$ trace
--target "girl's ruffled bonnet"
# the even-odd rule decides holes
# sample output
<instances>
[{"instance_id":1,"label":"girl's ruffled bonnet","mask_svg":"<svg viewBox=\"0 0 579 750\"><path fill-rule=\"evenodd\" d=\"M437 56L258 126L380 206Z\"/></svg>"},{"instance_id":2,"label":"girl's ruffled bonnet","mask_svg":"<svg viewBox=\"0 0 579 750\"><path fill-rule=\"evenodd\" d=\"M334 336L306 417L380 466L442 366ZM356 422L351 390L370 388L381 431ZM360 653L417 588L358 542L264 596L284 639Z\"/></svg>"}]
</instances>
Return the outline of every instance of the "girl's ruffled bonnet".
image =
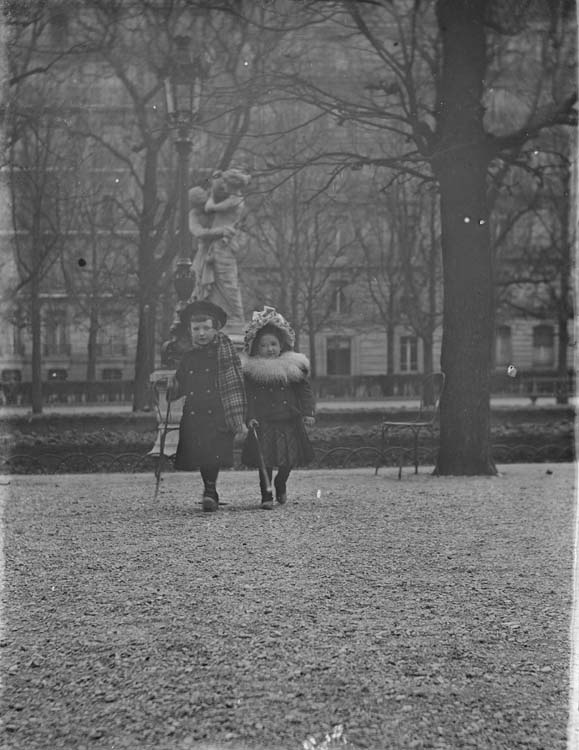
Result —
<instances>
[{"instance_id":1,"label":"girl's ruffled bonnet","mask_svg":"<svg viewBox=\"0 0 579 750\"><path fill-rule=\"evenodd\" d=\"M250 357L255 342L261 330L266 326L273 328L279 333L282 350L288 351L293 349L295 342L295 333L287 320L272 307L265 306L263 310L253 312L252 319L246 329L244 339L244 350Z\"/></svg>"}]
</instances>

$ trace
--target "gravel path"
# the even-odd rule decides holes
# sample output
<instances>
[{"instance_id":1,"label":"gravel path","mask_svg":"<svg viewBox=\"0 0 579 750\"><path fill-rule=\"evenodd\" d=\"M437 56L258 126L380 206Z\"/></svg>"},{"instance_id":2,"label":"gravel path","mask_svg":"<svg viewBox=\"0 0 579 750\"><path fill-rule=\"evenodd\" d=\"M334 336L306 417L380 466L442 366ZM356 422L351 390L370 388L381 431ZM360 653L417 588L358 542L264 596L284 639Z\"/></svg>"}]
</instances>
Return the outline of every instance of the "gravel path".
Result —
<instances>
[{"instance_id":1,"label":"gravel path","mask_svg":"<svg viewBox=\"0 0 579 750\"><path fill-rule=\"evenodd\" d=\"M223 472L219 487L226 504L216 515L200 512L198 476L168 474L155 501L152 475L84 475L3 477L5 580L0 656L4 683L0 745L5 750L189 750L212 747L299 750L308 734L320 739L335 725L343 723L348 747L381 750L415 748L564 749L568 712L569 646L575 493L573 464L503 465L500 477L434 478L423 467L418 477L406 470L401 482L394 469L383 469L376 478L371 469L296 472L291 480L289 504L269 512L258 509L255 475L247 472Z\"/></svg>"}]
</instances>

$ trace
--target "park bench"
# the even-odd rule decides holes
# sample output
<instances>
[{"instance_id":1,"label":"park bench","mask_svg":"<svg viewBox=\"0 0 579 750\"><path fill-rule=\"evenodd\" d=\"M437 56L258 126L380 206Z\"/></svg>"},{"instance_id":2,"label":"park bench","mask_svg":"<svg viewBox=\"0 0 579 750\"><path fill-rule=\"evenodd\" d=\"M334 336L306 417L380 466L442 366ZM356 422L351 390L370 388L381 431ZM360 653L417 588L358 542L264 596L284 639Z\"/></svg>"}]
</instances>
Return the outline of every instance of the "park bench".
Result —
<instances>
[{"instance_id":1,"label":"park bench","mask_svg":"<svg viewBox=\"0 0 579 750\"><path fill-rule=\"evenodd\" d=\"M421 433L426 432L434 439L435 428L438 420L440 400L444 386L444 373L438 372L425 376L421 381L419 409L414 418L406 420L384 420L381 424L381 445L380 456L375 471L376 476L384 460L387 445L389 438L402 437L406 434L412 438L413 448L413 461L416 475L418 473L419 457L419 441ZM400 444L398 448L398 478L401 479L405 450L404 445Z\"/></svg>"},{"instance_id":2,"label":"park bench","mask_svg":"<svg viewBox=\"0 0 579 750\"><path fill-rule=\"evenodd\" d=\"M540 397L548 397L569 396L572 391L572 385L568 377L538 376L527 376L524 378L525 390L534 405Z\"/></svg>"}]
</instances>

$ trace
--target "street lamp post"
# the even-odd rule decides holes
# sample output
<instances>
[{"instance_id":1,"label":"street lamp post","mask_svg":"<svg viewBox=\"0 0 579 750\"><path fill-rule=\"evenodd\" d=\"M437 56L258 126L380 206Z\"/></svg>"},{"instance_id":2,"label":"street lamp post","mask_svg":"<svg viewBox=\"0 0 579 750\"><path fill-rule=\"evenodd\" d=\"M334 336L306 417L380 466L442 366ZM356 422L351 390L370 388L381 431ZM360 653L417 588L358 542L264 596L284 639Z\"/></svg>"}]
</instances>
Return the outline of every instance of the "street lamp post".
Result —
<instances>
[{"instance_id":1,"label":"street lamp post","mask_svg":"<svg viewBox=\"0 0 579 750\"><path fill-rule=\"evenodd\" d=\"M189 164L192 148L192 131L198 115L202 82L202 67L199 57L192 61L190 53L190 37L179 36L174 39L175 55L165 83L166 102L169 125L174 134L174 142L177 155L177 184L178 194L177 217L177 258L173 282L178 299L175 316L170 332L170 339L163 343L161 351L161 369L152 373L150 379L156 391L158 408L161 414L167 413L166 391L169 378L173 375L183 353L189 346L189 331L184 331L178 315L188 301L194 288L195 280L192 270L192 243L189 228ZM180 420L175 408L172 415L172 425L166 436L164 454L171 455L176 449L176 426ZM157 440L149 455L160 455L161 435L167 426L159 423Z\"/></svg>"},{"instance_id":2,"label":"street lamp post","mask_svg":"<svg viewBox=\"0 0 579 750\"><path fill-rule=\"evenodd\" d=\"M192 264L192 245L188 219L189 164L192 148L192 132L199 110L202 80L199 59L192 60L190 53L190 38L186 36L178 36L174 38L175 56L168 76L165 80L165 88L167 111L170 126L175 134L175 146L177 154L177 179L178 195L177 218L177 248L178 254L175 272L174 285L178 300L175 320L170 331L171 339L162 345L162 361L165 366L174 366L182 353L182 349L185 343L180 337L179 312L187 303L194 288L195 280L191 270Z\"/></svg>"}]
</instances>

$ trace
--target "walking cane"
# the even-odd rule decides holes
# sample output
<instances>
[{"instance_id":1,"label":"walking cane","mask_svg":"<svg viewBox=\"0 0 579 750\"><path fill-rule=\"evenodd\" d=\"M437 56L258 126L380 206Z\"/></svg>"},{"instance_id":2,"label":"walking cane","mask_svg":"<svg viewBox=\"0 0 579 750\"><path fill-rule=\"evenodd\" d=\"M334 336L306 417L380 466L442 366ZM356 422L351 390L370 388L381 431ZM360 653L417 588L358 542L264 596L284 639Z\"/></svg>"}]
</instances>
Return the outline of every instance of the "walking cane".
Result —
<instances>
[{"instance_id":1,"label":"walking cane","mask_svg":"<svg viewBox=\"0 0 579 750\"><path fill-rule=\"evenodd\" d=\"M154 500L157 498L162 470L162 464L164 456L164 451L170 416L171 406L171 399L167 397L167 406L165 419L160 441L159 457L157 465L155 468L155 476L156 482Z\"/></svg>"},{"instance_id":2,"label":"walking cane","mask_svg":"<svg viewBox=\"0 0 579 750\"><path fill-rule=\"evenodd\" d=\"M256 443L257 449L258 467L260 476L266 492L269 493L272 491L271 482L266 467L261 446L261 444L256 431L255 425L252 424L250 427Z\"/></svg>"}]
</instances>

